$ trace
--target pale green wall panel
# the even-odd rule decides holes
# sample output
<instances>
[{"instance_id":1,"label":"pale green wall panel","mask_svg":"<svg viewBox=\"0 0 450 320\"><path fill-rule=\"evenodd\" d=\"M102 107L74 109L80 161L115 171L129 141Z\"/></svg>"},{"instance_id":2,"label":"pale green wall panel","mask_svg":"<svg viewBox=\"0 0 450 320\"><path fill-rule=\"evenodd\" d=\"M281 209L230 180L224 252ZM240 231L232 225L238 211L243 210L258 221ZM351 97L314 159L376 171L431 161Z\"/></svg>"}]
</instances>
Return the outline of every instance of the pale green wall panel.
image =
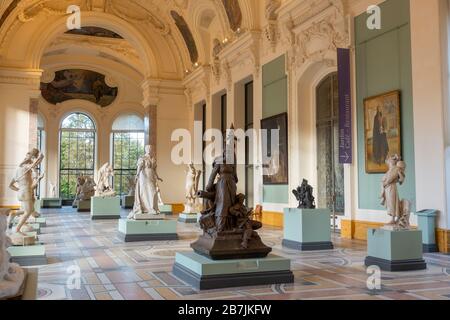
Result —
<instances>
[{"instance_id":1,"label":"pale green wall panel","mask_svg":"<svg viewBox=\"0 0 450 320\"><path fill-rule=\"evenodd\" d=\"M285 77L263 87L263 118L267 118L273 116L283 113L287 112L287 78Z\"/></svg>"},{"instance_id":2,"label":"pale green wall panel","mask_svg":"<svg viewBox=\"0 0 450 320\"><path fill-rule=\"evenodd\" d=\"M407 173L406 183L399 189L401 197L412 201L415 211L415 177L412 87L411 47L409 17L409 1L397 0L391 0L381 4L382 14L382 25L383 29L377 32L369 32L365 23L367 17L366 13L356 18L356 37L360 42L356 42L356 60L357 90L358 148L359 208L373 210L384 210L379 202L380 186L382 174L366 174L365 168L364 117L364 98L396 90L401 90L402 153L407 165Z\"/></svg>"},{"instance_id":3,"label":"pale green wall panel","mask_svg":"<svg viewBox=\"0 0 450 320\"><path fill-rule=\"evenodd\" d=\"M264 202L269 203L275 203L288 204L289 202L289 190L288 185L264 185L263 190L263 196Z\"/></svg>"},{"instance_id":4,"label":"pale green wall panel","mask_svg":"<svg viewBox=\"0 0 450 320\"><path fill-rule=\"evenodd\" d=\"M262 115L263 119L283 113L287 112L288 108L287 92L288 88L287 78L285 70L285 54L263 66L262 76L263 88L263 98ZM287 204L289 201L289 190L288 185L265 185L263 188L263 201L267 203L278 203Z\"/></svg>"}]
</instances>

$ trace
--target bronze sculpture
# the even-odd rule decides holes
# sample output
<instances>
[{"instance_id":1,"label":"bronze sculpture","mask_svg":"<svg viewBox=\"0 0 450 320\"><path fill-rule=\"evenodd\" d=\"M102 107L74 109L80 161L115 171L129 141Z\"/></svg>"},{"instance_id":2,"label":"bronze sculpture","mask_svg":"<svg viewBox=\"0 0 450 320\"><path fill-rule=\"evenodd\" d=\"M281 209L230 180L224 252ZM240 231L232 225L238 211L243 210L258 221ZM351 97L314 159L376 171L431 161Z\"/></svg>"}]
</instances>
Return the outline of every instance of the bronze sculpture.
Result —
<instances>
[{"instance_id":1,"label":"bronze sculpture","mask_svg":"<svg viewBox=\"0 0 450 320\"><path fill-rule=\"evenodd\" d=\"M211 174L205 191L199 191L198 196L207 200L206 210L202 211L200 221L200 225L204 232L197 241L191 244L195 252L208 257L214 260L256 258L266 257L270 253L272 249L263 244L256 230L262 227L262 223L250 219L253 209L248 209L244 204L245 196L242 194L237 195L237 184L238 180L236 170L236 158L234 144L234 127L228 130L224 153L213 162L213 169Z\"/></svg>"},{"instance_id":2,"label":"bronze sculpture","mask_svg":"<svg viewBox=\"0 0 450 320\"><path fill-rule=\"evenodd\" d=\"M312 186L309 185L307 180L303 179L301 186L297 187L298 188L292 191L296 198L299 202L299 204L298 208L301 209L314 209L316 208L315 203L315 199L313 195L313 190Z\"/></svg>"}]
</instances>

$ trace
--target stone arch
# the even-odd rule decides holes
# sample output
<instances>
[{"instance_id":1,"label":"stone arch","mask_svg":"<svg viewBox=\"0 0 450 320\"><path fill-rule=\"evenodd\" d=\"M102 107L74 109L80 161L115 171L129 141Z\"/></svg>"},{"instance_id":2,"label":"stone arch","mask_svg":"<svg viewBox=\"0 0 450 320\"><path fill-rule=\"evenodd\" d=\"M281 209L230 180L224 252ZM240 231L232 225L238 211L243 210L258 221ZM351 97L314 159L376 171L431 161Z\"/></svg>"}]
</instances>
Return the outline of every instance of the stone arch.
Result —
<instances>
[{"instance_id":1,"label":"stone arch","mask_svg":"<svg viewBox=\"0 0 450 320\"><path fill-rule=\"evenodd\" d=\"M149 41L144 37L142 33L129 23L114 15L100 12L83 12L82 26L96 26L108 29L117 33L130 42L136 49L145 66L145 77L150 77L157 78L159 73L158 62L155 54L149 44ZM48 23L42 23L30 33L30 29L25 30L28 37L25 36L22 43L26 42L25 54L23 61L25 67L32 69L39 69L41 59L45 50L49 45L57 36L67 31L66 22L66 16L62 16L55 19L48 19ZM17 29L13 28L11 24L3 35L3 40L7 42L2 46L3 58L7 59L15 53L10 54L10 47L12 43L11 39L24 36L20 32L24 30L24 25ZM32 21L27 23L34 23Z\"/></svg>"},{"instance_id":2,"label":"stone arch","mask_svg":"<svg viewBox=\"0 0 450 320\"><path fill-rule=\"evenodd\" d=\"M290 187L295 188L302 178L308 179L312 185L317 185L317 174L316 170L317 162L317 152L316 145L317 141L316 134L316 89L319 84L325 77L331 73L336 72L336 66L325 61L316 61L308 60L297 70L296 74L292 79L292 95L289 110L290 117L289 121L290 161L289 166L296 169L291 171L290 182ZM296 202L292 198L293 204Z\"/></svg>"}]
</instances>

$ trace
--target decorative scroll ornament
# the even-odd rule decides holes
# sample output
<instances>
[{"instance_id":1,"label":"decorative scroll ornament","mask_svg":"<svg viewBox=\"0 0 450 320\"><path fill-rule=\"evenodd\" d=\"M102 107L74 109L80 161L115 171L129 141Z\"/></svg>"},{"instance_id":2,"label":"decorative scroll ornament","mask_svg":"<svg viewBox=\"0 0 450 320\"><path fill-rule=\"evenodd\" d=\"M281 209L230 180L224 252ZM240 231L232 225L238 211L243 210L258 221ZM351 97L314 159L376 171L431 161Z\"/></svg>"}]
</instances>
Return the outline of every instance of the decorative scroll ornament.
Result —
<instances>
[{"instance_id":1,"label":"decorative scroll ornament","mask_svg":"<svg viewBox=\"0 0 450 320\"><path fill-rule=\"evenodd\" d=\"M266 0L266 17L268 21L268 25L265 29L265 34L267 39L271 45L272 49L275 50L279 36L278 23L278 16L277 11L281 5L281 0Z\"/></svg>"}]
</instances>

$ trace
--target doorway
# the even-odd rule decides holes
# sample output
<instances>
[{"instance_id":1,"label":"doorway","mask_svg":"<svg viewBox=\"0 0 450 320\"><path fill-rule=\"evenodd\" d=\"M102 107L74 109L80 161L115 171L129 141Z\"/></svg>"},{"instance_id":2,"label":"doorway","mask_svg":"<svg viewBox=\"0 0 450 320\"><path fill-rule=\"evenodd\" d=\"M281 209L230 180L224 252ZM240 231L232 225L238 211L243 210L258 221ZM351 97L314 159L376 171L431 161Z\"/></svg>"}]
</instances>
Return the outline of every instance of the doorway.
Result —
<instances>
[{"instance_id":1,"label":"doorway","mask_svg":"<svg viewBox=\"0 0 450 320\"><path fill-rule=\"evenodd\" d=\"M336 230L336 216L340 216L344 215L345 208L344 197L344 166L339 163L339 102L337 73L332 73L325 77L319 84L316 89L316 119L317 141L317 204L318 208L326 208L330 209L333 215L333 230Z\"/></svg>"}]
</instances>

